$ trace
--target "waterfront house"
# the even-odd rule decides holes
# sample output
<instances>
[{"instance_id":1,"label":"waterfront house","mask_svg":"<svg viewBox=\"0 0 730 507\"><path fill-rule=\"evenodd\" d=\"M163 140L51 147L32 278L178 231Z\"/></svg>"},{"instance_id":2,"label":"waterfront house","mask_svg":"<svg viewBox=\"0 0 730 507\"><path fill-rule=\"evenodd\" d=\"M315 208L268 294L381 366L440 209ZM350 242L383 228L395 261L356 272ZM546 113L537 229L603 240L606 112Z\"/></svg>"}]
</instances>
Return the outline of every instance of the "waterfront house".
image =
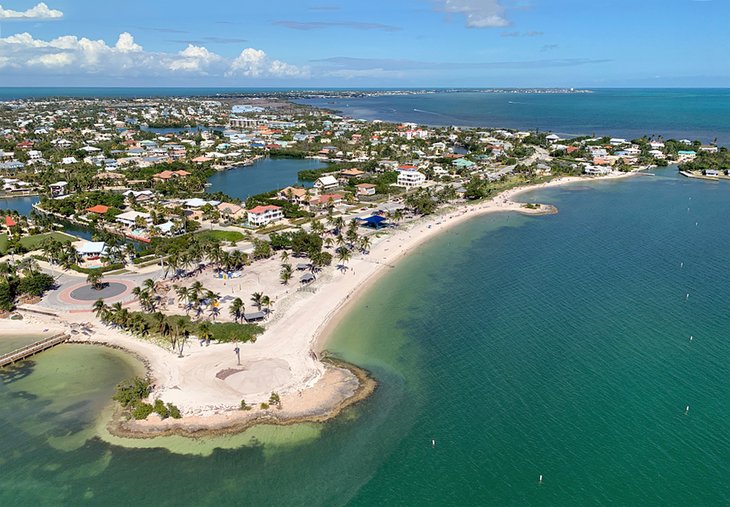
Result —
<instances>
[{"instance_id":1,"label":"waterfront house","mask_svg":"<svg viewBox=\"0 0 730 507\"><path fill-rule=\"evenodd\" d=\"M284 218L281 207L273 205L260 205L247 211L247 218L248 224L255 227L259 227L267 225L270 223L280 220Z\"/></svg>"},{"instance_id":2,"label":"waterfront house","mask_svg":"<svg viewBox=\"0 0 730 507\"><path fill-rule=\"evenodd\" d=\"M74 244L74 247L83 261L99 260L99 259L107 254L107 245L103 242L90 242L78 242Z\"/></svg>"},{"instance_id":3,"label":"waterfront house","mask_svg":"<svg viewBox=\"0 0 730 507\"><path fill-rule=\"evenodd\" d=\"M192 173L182 170L174 171L165 170L152 176L152 180L160 182L161 181L168 181L174 178L183 178L188 176Z\"/></svg>"},{"instance_id":4,"label":"waterfront house","mask_svg":"<svg viewBox=\"0 0 730 507\"><path fill-rule=\"evenodd\" d=\"M351 169L346 169L340 172L340 176L345 179L351 179L360 177L366 174L365 172L360 170L356 168L349 168Z\"/></svg>"},{"instance_id":5,"label":"waterfront house","mask_svg":"<svg viewBox=\"0 0 730 507\"><path fill-rule=\"evenodd\" d=\"M137 226L138 219L145 224L146 228L152 225L152 219L150 214L141 212L134 211L130 211L121 214L117 216L115 220L119 223L127 227L132 228Z\"/></svg>"}]
</instances>

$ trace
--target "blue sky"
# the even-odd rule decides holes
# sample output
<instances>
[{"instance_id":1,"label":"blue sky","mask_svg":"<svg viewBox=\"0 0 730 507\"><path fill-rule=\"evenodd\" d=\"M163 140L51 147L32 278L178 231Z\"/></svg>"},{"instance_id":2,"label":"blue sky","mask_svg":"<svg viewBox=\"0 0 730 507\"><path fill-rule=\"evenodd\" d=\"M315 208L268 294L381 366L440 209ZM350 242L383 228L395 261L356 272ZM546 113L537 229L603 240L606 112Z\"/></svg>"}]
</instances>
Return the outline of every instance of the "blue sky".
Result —
<instances>
[{"instance_id":1,"label":"blue sky","mask_svg":"<svg viewBox=\"0 0 730 507\"><path fill-rule=\"evenodd\" d=\"M370 0L366 2L327 0L218 1L164 0L49 0L45 1L0 0L0 86L148 86L421 87L617 87L730 86L730 68L726 63L730 37L725 26L730 18L730 0Z\"/></svg>"}]
</instances>

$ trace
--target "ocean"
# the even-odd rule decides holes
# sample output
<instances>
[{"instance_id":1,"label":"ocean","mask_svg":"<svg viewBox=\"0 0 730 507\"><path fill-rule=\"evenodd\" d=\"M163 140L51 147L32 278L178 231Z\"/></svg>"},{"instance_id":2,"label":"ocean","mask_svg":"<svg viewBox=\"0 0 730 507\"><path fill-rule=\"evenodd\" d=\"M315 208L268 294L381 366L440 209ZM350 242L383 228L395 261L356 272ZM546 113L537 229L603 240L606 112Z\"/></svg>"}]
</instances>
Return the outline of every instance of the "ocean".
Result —
<instances>
[{"instance_id":1,"label":"ocean","mask_svg":"<svg viewBox=\"0 0 730 507\"><path fill-rule=\"evenodd\" d=\"M136 449L105 437L94 421L116 383L135 370L122 353L86 346L64 345L38 356L10 375L3 373L0 388L0 505L240 505L493 505L497 506L678 505L728 505L730 390L728 383L730 317L722 304L730 297L727 183L685 179L670 167L651 176L550 188L524 195L524 199L556 204L561 213L531 218L511 213L478 217L459 225L421 246L374 284L338 326L327 346L333 354L369 369L381 384L373 396L330 423L276 428L264 427L214 441L142 441Z\"/></svg>"},{"instance_id":2,"label":"ocean","mask_svg":"<svg viewBox=\"0 0 730 507\"><path fill-rule=\"evenodd\" d=\"M309 99L298 101L306 104L335 110L352 118L398 122L411 122L428 125L504 128L530 130L551 131L564 136L611 136L632 139L643 136L657 135L666 138L701 140L704 144L715 140L722 145L730 145L730 89L596 89L589 93L536 94L464 92L346 98Z\"/></svg>"}]
</instances>

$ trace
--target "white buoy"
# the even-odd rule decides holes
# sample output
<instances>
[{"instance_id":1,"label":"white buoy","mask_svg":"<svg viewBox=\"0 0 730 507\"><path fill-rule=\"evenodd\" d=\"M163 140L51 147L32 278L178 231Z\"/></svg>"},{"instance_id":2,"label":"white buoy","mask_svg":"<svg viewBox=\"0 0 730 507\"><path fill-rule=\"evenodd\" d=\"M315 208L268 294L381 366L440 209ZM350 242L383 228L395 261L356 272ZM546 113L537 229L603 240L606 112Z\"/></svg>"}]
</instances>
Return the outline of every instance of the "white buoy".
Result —
<instances>
[{"instance_id":1,"label":"white buoy","mask_svg":"<svg viewBox=\"0 0 730 507\"><path fill-rule=\"evenodd\" d=\"M693 336L691 335L689 339L690 342L694 341L693 340Z\"/></svg>"},{"instance_id":2,"label":"white buoy","mask_svg":"<svg viewBox=\"0 0 730 507\"><path fill-rule=\"evenodd\" d=\"M701 224L699 222L695 222L695 227L696 227Z\"/></svg>"},{"instance_id":3,"label":"white buoy","mask_svg":"<svg viewBox=\"0 0 730 507\"><path fill-rule=\"evenodd\" d=\"M685 409L685 415L687 415L689 411L690 408L688 404Z\"/></svg>"},{"instance_id":4,"label":"white buoy","mask_svg":"<svg viewBox=\"0 0 730 507\"><path fill-rule=\"evenodd\" d=\"M682 261L680 267L683 268L683 263Z\"/></svg>"},{"instance_id":5,"label":"white buoy","mask_svg":"<svg viewBox=\"0 0 730 507\"><path fill-rule=\"evenodd\" d=\"M435 448L435 439L432 439L432 447Z\"/></svg>"},{"instance_id":6,"label":"white buoy","mask_svg":"<svg viewBox=\"0 0 730 507\"><path fill-rule=\"evenodd\" d=\"M542 484L543 480L543 476L541 473L539 476L539 483Z\"/></svg>"},{"instance_id":7,"label":"white buoy","mask_svg":"<svg viewBox=\"0 0 730 507\"><path fill-rule=\"evenodd\" d=\"M689 297L689 293L687 293L686 295L686 299L687 301Z\"/></svg>"}]
</instances>

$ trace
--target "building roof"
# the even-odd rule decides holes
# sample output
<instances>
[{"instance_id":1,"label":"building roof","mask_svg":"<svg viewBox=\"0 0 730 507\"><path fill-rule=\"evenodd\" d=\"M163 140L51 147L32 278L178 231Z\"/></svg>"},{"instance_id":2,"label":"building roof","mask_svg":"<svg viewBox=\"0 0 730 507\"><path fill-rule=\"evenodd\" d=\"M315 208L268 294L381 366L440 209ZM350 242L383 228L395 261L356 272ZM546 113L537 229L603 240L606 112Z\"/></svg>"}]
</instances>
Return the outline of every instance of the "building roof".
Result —
<instances>
[{"instance_id":1,"label":"building roof","mask_svg":"<svg viewBox=\"0 0 730 507\"><path fill-rule=\"evenodd\" d=\"M337 185L338 183L337 179L333 176L323 176L317 179L317 181L323 185L327 186L332 185Z\"/></svg>"},{"instance_id":2,"label":"building roof","mask_svg":"<svg viewBox=\"0 0 730 507\"><path fill-rule=\"evenodd\" d=\"M6 216L5 219L5 225L8 227L13 227L17 225L17 223L12 217L8 216Z\"/></svg>"},{"instance_id":3,"label":"building roof","mask_svg":"<svg viewBox=\"0 0 730 507\"><path fill-rule=\"evenodd\" d=\"M101 214L105 214L109 209L109 207L104 205L96 205L94 206L86 209L87 212Z\"/></svg>"},{"instance_id":4,"label":"building roof","mask_svg":"<svg viewBox=\"0 0 730 507\"><path fill-rule=\"evenodd\" d=\"M269 211L274 211L279 210L282 208L281 207L273 205L259 205L252 209L246 211L251 214L261 214L265 213Z\"/></svg>"},{"instance_id":5,"label":"building roof","mask_svg":"<svg viewBox=\"0 0 730 507\"><path fill-rule=\"evenodd\" d=\"M104 253L106 249L106 244L103 242L86 242L76 247L77 253L84 255L84 254L89 255L98 254L100 255Z\"/></svg>"}]
</instances>

